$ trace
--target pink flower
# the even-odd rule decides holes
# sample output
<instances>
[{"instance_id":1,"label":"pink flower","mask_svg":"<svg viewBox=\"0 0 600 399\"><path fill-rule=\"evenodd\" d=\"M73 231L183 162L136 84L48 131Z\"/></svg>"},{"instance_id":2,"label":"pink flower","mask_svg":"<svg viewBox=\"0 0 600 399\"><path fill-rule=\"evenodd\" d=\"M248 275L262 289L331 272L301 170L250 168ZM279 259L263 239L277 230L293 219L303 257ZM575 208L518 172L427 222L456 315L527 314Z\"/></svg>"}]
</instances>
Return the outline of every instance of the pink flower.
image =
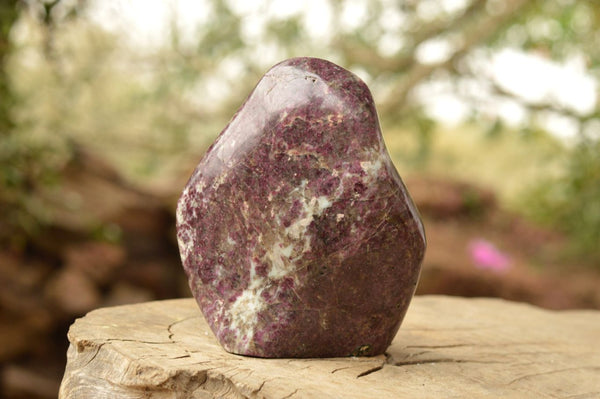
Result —
<instances>
[{"instance_id":1,"label":"pink flower","mask_svg":"<svg viewBox=\"0 0 600 399\"><path fill-rule=\"evenodd\" d=\"M469 247L470 256L476 267L483 269L488 269L497 272L501 272L507 270L510 266L510 258L498 249L490 242L483 239L478 239L470 242Z\"/></svg>"}]
</instances>

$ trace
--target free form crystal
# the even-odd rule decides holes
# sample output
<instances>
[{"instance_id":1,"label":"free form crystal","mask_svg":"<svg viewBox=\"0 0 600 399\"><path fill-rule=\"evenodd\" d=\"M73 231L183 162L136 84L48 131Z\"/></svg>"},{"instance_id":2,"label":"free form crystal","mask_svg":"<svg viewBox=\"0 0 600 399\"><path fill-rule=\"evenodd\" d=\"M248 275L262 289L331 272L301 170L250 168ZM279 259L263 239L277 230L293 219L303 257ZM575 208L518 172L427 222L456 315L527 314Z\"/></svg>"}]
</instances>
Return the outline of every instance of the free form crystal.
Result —
<instances>
[{"instance_id":1,"label":"free form crystal","mask_svg":"<svg viewBox=\"0 0 600 399\"><path fill-rule=\"evenodd\" d=\"M372 96L366 85L352 73L328 61L305 57L289 59L276 65L267 72L200 161L183 191L177 207L177 235L183 265L193 294L209 325L223 347L229 352L260 357L323 357L382 354L392 341L406 312L415 290L426 245L424 230L417 211L385 148Z\"/></svg>"}]
</instances>

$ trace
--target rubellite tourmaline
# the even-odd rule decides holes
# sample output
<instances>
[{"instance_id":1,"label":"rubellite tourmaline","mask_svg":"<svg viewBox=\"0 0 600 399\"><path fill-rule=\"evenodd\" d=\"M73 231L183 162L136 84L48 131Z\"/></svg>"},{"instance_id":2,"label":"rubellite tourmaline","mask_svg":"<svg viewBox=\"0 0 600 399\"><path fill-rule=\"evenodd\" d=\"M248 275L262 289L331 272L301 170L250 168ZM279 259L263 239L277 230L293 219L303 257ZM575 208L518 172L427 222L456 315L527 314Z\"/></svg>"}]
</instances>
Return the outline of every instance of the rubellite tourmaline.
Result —
<instances>
[{"instance_id":1,"label":"rubellite tourmaline","mask_svg":"<svg viewBox=\"0 0 600 399\"><path fill-rule=\"evenodd\" d=\"M276 65L268 71L201 160L183 191L177 207L177 234L182 261L193 294L209 325L223 347L229 352L260 357L325 357L382 354L396 334L414 293L426 244L423 227L416 209L387 153L370 91L357 76L331 62L314 58L292 58Z\"/></svg>"}]
</instances>

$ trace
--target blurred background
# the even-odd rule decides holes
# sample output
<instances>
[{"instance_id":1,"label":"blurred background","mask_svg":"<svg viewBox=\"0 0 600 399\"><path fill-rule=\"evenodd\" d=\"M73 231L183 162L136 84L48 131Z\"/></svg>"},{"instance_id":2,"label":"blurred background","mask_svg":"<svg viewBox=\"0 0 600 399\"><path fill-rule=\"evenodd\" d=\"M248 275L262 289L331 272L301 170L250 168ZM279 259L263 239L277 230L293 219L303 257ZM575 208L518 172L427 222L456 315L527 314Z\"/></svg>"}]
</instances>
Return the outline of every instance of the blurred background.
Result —
<instances>
[{"instance_id":1,"label":"blurred background","mask_svg":"<svg viewBox=\"0 0 600 399\"><path fill-rule=\"evenodd\" d=\"M304 2L223 0L1 0L0 17L0 398L55 398L64 369L68 327L74 319L97 307L190 295L179 260L174 231L174 207L179 194L200 157L269 67L290 56L314 56L329 59L359 75L373 90L389 152L423 216L429 243L418 293L502 297L553 309L600 308L600 111L598 105L600 70L600 4L593 0L312 0Z\"/></svg>"}]
</instances>

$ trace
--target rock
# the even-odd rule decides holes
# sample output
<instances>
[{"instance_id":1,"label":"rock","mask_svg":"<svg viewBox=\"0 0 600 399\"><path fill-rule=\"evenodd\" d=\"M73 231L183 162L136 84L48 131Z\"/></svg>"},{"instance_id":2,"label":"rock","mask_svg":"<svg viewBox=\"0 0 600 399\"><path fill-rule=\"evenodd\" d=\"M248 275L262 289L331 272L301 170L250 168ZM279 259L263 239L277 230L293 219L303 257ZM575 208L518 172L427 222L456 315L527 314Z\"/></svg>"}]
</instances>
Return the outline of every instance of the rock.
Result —
<instances>
[{"instance_id":1,"label":"rock","mask_svg":"<svg viewBox=\"0 0 600 399\"><path fill-rule=\"evenodd\" d=\"M384 398L549 398L553 397L596 398L600 390L600 352L595 350L600 334L600 311L548 311L529 305L495 299L472 299L438 296L416 296L398 334L384 356L317 359L262 359L232 355L221 349L192 299L170 300L95 310L70 327L68 361L59 395L60 399L97 398L180 398Z\"/></svg>"},{"instance_id":2,"label":"rock","mask_svg":"<svg viewBox=\"0 0 600 399\"><path fill-rule=\"evenodd\" d=\"M117 270L124 264L126 256L125 249L119 245L103 242L93 241L89 241L76 245L72 245L66 248L64 253L66 267L80 270L85 274L93 281L98 284L105 284L111 281L114 277Z\"/></svg>"},{"instance_id":3,"label":"rock","mask_svg":"<svg viewBox=\"0 0 600 399\"><path fill-rule=\"evenodd\" d=\"M59 382L53 379L48 377L24 368L12 365L9 365L0 371L0 379L4 388L4 394L10 398L55 398L59 389Z\"/></svg>"},{"instance_id":4,"label":"rock","mask_svg":"<svg viewBox=\"0 0 600 399\"><path fill-rule=\"evenodd\" d=\"M382 354L387 348L398 329L414 292L425 247L424 231L417 212L386 150L372 97L366 85L355 75L325 60L310 58L296 58L282 62L269 70L199 163L183 192L177 207L177 226L180 251L191 289L213 331L225 349L234 353L264 357L317 357Z\"/></svg>"},{"instance_id":5,"label":"rock","mask_svg":"<svg viewBox=\"0 0 600 399\"><path fill-rule=\"evenodd\" d=\"M0 314L0 341L2 344L0 347L0 362L4 363L6 361L28 351L32 339L37 339L31 328L29 320L19 320L14 317L10 319Z\"/></svg>"},{"instance_id":6,"label":"rock","mask_svg":"<svg viewBox=\"0 0 600 399\"><path fill-rule=\"evenodd\" d=\"M63 268L53 276L51 280L45 288L46 296L51 302L54 305L66 315L81 315L99 306L101 302L101 294L98 288L84 272L77 269Z\"/></svg>"},{"instance_id":7,"label":"rock","mask_svg":"<svg viewBox=\"0 0 600 399\"><path fill-rule=\"evenodd\" d=\"M408 177L405 181L410 190L412 198L423 216L432 218L438 220L446 220L450 218L483 216L486 212L489 213L497 208L497 201L494 193L489 190L468 183L445 178L422 175Z\"/></svg>"},{"instance_id":8,"label":"rock","mask_svg":"<svg viewBox=\"0 0 600 399\"><path fill-rule=\"evenodd\" d=\"M153 296L152 292L146 289L135 286L126 282L116 281L107 294L103 302L103 306L114 306L144 302L152 300Z\"/></svg>"}]
</instances>

